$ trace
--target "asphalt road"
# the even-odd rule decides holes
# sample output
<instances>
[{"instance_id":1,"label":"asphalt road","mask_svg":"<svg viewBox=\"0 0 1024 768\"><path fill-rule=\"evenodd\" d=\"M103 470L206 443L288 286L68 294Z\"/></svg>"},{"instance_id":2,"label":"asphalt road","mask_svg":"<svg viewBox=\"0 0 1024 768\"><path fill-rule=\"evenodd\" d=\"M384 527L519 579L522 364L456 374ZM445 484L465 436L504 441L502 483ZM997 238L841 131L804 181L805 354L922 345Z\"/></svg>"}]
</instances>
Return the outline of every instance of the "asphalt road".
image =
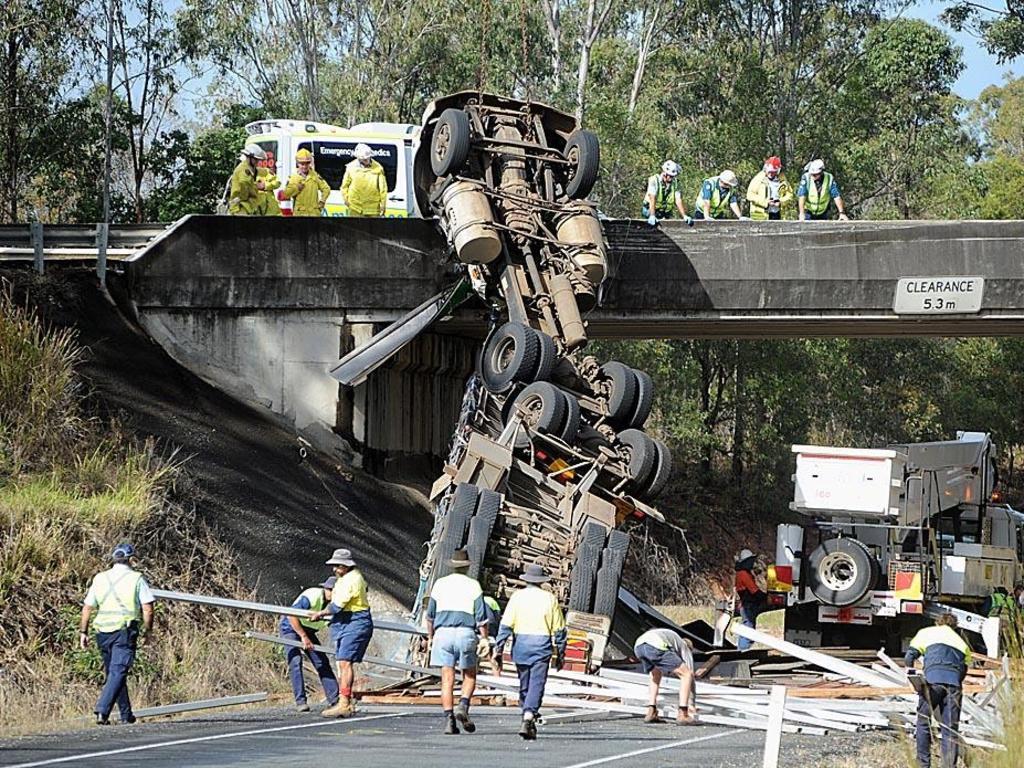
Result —
<instances>
[{"instance_id":1,"label":"asphalt road","mask_svg":"<svg viewBox=\"0 0 1024 768\"><path fill-rule=\"evenodd\" d=\"M438 711L421 707L400 709L366 706L348 720L324 720L315 713L303 714L279 708L264 708L235 714L91 729L50 736L0 741L0 767L21 768L47 765L174 768L222 766L262 767L317 763L333 756L332 764L353 768L391 766L410 768L471 768L475 766L510 768L587 768L604 764L618 768L654 768L684 765L706 768L746 768L761 764L764 736L761 732L714 726L645 725L639 718L591 715L582 721L573 717L563 720L550 713L535 743L523 742L516 734L519 720L516 710L476 708L472 713L479 727L474 735L444 736ZM811 766L826 762L829 755L847 754L853 749L850 738L783 735L783 764Z\"/></svg>"}]
</instances>

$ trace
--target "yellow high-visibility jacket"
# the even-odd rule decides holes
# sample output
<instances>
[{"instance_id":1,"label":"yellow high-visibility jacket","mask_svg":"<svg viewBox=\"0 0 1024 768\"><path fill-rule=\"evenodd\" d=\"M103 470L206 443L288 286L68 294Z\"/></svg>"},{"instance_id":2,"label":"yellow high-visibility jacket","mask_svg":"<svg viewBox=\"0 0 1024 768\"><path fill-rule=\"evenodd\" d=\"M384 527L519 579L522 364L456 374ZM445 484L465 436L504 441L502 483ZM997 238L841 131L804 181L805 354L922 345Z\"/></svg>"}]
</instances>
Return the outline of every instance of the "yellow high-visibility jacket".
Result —
<instances>
[{"instance_id":1,"label":"yellow high-visibility jacket","mask_svg":"<svg viewBox=\"0 0 1024 768\"><path fill-rule=\"evenodd\" d=\"M293 216L320 216L331 190L329 185L316 171L311 169L306 177L297 172L291 176L284 190L284 197L293 200Z\"/></svg>"},{"instance_id":2,"label":"yellow high-visibility jacket","mask_svg":"<svg viewBox=\"0 0 1024 768\"><path fill-rule=\"evenodd\" d=\"M259 215L269 215L278 216L282 214L276 197L276 190L282 185L277 176L270 169L263 167L258 167L257 172L258 180L262 180L265 186L264 190L259 191L260 200L259 211Z\"/></svg>"},{"instance_id":3,"label":"yellow high-visibility jacket","mask_svg":"<svg viewBox=\"0 0 1024 768\"><path fill-rule=\"evenodd\" d=\"M257 215L259 211L260 198L259 191L256 186L256 175L248 160L242 160L235 168L231 176L229 196L229 212L233 215Z\"/></svg>"},{"instance_id":4,"label":"yellow high-visibility jacket","mask_svg":"<svg viewBox=\"0 0 1024 768\"><path fill-rule=\"evenodd\" d=\"M751 220L768 220L768 214L767 210L770 193L769 179L763 170L755 175L748 186L746 197L749 203L750 216ZM794 190L781 172L778 177L780 184L778 195L780 206L780 211L794 199Z\"/></svg>"},{"instance_id":5,"label":"yellow high-visibility jacket","mask_svg":"<svg viewBox=\"0 0 1024 768\"><path fill-rule=\"evenodd\" d=\"M341 187L342 193L350 216L383 216L386 208L387 192L387 184L383 168L379 162L372 159L369 166L364 166L356 159L347 164Z\"/></svg>"}]
</instances>

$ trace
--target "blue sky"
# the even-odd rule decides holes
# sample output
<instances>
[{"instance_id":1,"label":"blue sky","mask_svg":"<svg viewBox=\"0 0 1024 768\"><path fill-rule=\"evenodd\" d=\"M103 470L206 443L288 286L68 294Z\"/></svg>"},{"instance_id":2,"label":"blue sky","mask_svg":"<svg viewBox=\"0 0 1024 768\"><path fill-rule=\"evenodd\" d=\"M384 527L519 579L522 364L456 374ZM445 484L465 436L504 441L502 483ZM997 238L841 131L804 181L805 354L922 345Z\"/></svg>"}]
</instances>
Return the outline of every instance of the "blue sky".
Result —
<instances>
[{"instance_id":1,"label":"blue sky","mask_svg":"<svg viewBox=\"0 0 1024 768\"><path fill-rule=\"evenodd\" d=\"M920 0L902 14L907 17L924 19L948 32L962 48L965 67L954 89L959 96L970 99L975 99L986 86L994 84L998 85L1002 84L1006 73L1013 72L1018 75L1024 71L1024 60L1019 59L1015 62L1015 66L998 64L995 58L989 54L975 37L966 32L956 33L940 22L938 17L949 3L935 0Z\"/></svg>"}]
</instances>

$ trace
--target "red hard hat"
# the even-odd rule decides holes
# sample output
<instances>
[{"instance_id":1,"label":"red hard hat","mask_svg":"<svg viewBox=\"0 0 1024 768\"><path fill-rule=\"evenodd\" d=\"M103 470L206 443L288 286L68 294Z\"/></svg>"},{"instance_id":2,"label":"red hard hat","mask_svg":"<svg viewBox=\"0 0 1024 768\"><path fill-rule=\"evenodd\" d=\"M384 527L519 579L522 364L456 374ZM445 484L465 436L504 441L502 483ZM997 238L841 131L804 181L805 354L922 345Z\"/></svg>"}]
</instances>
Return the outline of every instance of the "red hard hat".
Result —
<instances>
[{"instance_id":1,"label":"red hard hat","mask_svg":"<svg viewBox=\"0 0 1024 768\"><path fill-rule=\"evenodd\" d=\"M777 172L781 170L782 166L781 159L777 156L772 156L767 158L764 164L764 171L773 171Z\"/></svg>"}]
</instances>

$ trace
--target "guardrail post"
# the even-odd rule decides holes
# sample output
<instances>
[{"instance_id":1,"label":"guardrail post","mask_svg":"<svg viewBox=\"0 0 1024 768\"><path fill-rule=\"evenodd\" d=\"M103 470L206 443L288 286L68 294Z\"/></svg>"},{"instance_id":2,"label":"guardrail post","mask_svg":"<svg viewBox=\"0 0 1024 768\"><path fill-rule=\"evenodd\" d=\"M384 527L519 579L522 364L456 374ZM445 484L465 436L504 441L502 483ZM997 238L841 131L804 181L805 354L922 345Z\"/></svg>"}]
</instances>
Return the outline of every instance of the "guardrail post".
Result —
<instances>
[{"instance_id":1,"label":"guardrail post","mask_svg":"<svg viewBox=\"0 0 1024 768\"><path fill-rule=\"evenodd\" d=\"M786 686L774 685L770 689L769 711L763 758L763 768L778 768L787 692Z\"/></svg>"},{"instance_id":2,"label":"guardrail post","mask_svg":"<svg viewBox=\"0 0 1024 768\"><path fill-rule=\"evenodd\" d=\"M34 252L34 270L40 274L44 273L44 255L43 232L43 224L40 222L31 222L30 227L30 233L31 241Z\"/></svg>"},{"instance_id":3,"label":"guardrail post","mask_svg":"<svg viewBox=\"0 0 1024 768\"><path fill-rule=\"evenodd\" d=\"M97 252L97 256L96 273L101 285L105 285L105 278L107 263L107 252L109 233L109 223L98 223L96 232Z\"/></svg>"}]
</instances>

